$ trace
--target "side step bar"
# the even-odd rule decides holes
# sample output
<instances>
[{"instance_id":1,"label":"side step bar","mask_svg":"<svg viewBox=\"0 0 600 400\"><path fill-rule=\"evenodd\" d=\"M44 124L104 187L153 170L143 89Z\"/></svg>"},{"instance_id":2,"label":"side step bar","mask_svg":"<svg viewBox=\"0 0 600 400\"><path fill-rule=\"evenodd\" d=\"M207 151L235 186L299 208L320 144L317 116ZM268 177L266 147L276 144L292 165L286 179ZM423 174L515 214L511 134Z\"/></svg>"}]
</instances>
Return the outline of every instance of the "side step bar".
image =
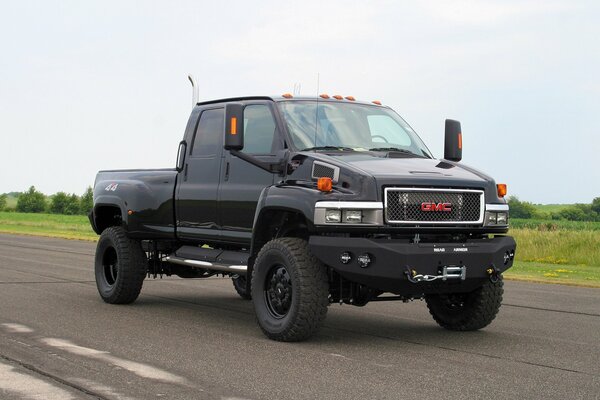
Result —
<instances>
[{"instance_id":1,"label":"side step bar","mask_svg":"<svg viewBox=\"0 0 600 400\"><path fill-rule=\"evenodd\" d=\"M241 275L246 275L247 269L247 265L226 265L211 263L211 262L188 259L179 258L174 256L169 256L164 260L167 262L183 265L195 268L200 268L233 273Z\"/></svg>"},{"instance_id":2,"label":"side step bar","mask_svg":"<svg viewBox=\"0 0 600 400\"><path fill-rule=\"evenodd\" d=\"M183 246L174 253L166 257L164 261L171 263L187 266L193 268L198 268L231 273L241 275L246 275L247 271L247 263L249 254L245 252L225 251L215 249L203 248L192 246Z\"/></svg>"}]
</instances>

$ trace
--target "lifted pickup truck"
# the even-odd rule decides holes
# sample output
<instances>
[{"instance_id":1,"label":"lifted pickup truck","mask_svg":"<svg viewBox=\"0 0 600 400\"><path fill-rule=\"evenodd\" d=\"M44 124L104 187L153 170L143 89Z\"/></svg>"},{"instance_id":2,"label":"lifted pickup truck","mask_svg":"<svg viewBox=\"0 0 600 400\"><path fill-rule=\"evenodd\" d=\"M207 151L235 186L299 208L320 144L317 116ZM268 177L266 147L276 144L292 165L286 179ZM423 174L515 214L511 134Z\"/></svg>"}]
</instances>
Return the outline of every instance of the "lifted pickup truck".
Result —
<instances>
[{"instance_id":1,"label":"lifted pickup truck","mask_svg":"<svg viewBox=\"0 0 600 400\"><path fill-rule=\"evenodd\" d=\"M204 278L219 274L232 277L235 289L243 299L252 299L260 328L271 340L300 341L312 336L323 323L329 304L339 302L362 307L371 301L424 299L436 323L449 330L477 330L490 324L500 308L503 291L502 273L513 265L516 243L508 235L508 205L504 199L506 187L483 173L459 163L462 156L462 136L459 122L446 119L444 159L435 159L411 127L391 109L376 102L360 102L351 97L321 95L314 98L296 98L287 94L275 97L243 97L195 103L179 148L175 169L100 171L95 180L93 210L89 216L94 231L100 235L95 258L95 277L101 298L108 303L130 303L137 299L145 278L173 274L183 278Z\"/></svg>"}]
</instances>

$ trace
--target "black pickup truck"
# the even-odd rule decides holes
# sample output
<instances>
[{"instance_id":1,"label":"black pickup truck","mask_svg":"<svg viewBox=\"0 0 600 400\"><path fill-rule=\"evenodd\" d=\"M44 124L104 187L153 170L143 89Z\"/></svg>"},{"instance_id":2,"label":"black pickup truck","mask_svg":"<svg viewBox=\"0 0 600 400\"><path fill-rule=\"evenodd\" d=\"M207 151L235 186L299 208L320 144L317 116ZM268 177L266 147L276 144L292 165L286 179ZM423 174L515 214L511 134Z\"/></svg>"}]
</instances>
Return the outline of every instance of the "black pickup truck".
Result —
<instances>
[{"instance_id":1,"label":"black pickup truck","mask_svg":"<svg viewBox=\"0 0 600 400\"><path fill-rule=\"evenodd\" d=\"M100 296L108 303L131 303L138 297L145 278L166 274L187 278L202 278L220 274L231 277L240 297L252 299L260 328L269 338L282 341L298 341L308 338L321 326L329 305L336 302L362 306L371 301L424 299L436 323L449 330L475 330L487 326L498 313L503 293L502 273L513 265L516 245L508 232L508 206L504 198L506 187L479 171L459 163L462 156L462 136L459 122L446 119L444 159L436 159L410 126L390 108L375 102L360 102L351 97L321 95L313 98L298 98L288 94L274 97L243 97L195 103L173 169L100 171L95 180L93 210L89 216L94 231L100 235L95 258L95 275Z\"/></svg>"}]
</instances>

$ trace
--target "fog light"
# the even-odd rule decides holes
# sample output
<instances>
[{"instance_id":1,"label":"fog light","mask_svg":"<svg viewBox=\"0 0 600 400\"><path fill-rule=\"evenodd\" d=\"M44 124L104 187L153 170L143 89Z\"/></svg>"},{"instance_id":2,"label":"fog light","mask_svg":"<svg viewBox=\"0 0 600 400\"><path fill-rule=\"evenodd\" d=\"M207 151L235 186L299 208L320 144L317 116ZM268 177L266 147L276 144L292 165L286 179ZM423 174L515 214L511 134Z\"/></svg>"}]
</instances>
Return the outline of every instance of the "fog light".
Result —
<instances>
[{"instance_id":1,"label":"fog light","mask_svg":"<svg viewBox=\"0 0 600 400\"><path fill-rule=\"evenodd\" d=\"M332 209L327 209L326 212L325 218L326 222L331 223L339 223L341 220L341 212L340 210Z\"/></svg>"},{"instance_id":2,"label":"fog light","mask_svg":"<svg viewBox=\"0 0 600 400\"><path fill-rule=\"evenodd\" d=\"M367 268L372 261L371 257L369 253L367 253L360 255L357 259L358 263L361 268Z\"/></svg>"},{"instance_id":3,"label":"fog light","mask_svg":"<svg viewBox=\"0 0 600 400\"><path fill-rule=\"evenodd\" d=\"M344 212L344 222L349 223L361 223L362 221L362 211L360 210L348 210Z\"/></svg>"},{"instance_id":4,"label":"fog light","mask_svg":"<svg viewBox=\"0 0 600 400\"><path fill-rule=\"evenodd\" d=\"M342 264L347 264L352 260L352 256L351 253L347 252L343 252L340 256L340 260Z\"/></svg>"}]
</instances>

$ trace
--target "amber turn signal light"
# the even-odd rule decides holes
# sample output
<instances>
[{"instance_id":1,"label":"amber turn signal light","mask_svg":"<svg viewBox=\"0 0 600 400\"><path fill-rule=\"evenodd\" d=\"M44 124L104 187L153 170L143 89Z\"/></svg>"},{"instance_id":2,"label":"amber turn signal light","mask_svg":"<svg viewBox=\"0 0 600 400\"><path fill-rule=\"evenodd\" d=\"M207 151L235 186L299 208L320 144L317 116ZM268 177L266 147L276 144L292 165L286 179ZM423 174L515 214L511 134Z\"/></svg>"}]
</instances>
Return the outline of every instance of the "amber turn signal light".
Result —
<instances>
[{"instance_id":1,"label":"amber turn signal light","mask_svg":"<svg viewBox=\"0 0 600 400\"><path fill-rule=\"evenodd\" d=\"M319 191L326 192L330 192L332 189L332 179L328 177L322 177L318 179L317 183L317 187Z\"/></svg>"},{"instance_id":2,"label":"amber turn signal light","mask_svg":"<svg viewBox=\"0 0 600 400\"><path fill-rule=\"evenodd\" d=\"M235 117L231 117L231 122L230 126L231 126L230 134L232 135L236 135L237 133L237 118Z\"/></svg>"},{"instance_id":3,"label":"amber turn signal light","mask_svg":"<svg viewBox=\"0 0 600 400\"><path fill-rule=\"evenodd\" d=\"M507 185L505 184L497 184L497 192L498 196L502 198L502 197L506 196L507 192Z\"/></svg>"}]
</instances>

